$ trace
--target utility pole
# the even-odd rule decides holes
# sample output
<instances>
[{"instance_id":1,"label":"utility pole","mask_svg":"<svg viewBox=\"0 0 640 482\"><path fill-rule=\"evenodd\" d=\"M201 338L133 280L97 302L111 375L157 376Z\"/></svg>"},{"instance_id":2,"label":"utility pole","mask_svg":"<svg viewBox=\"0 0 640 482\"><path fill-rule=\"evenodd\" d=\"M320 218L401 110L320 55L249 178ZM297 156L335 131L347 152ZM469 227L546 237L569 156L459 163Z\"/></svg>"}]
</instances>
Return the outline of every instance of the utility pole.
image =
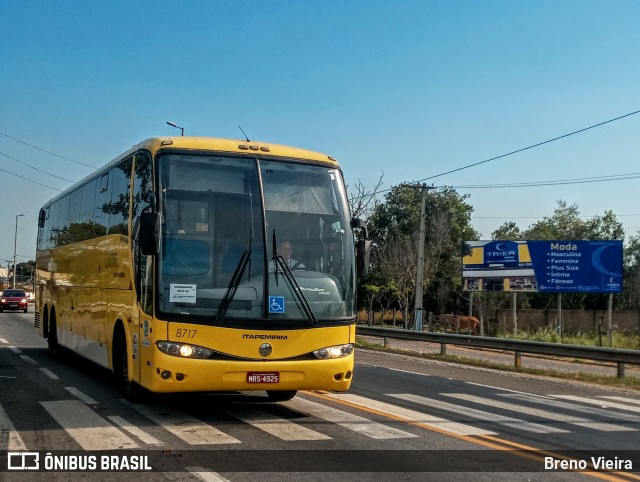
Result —
<instances>
[{"instance_id":1,"label":"utility pole","mask_svg":"<svg viewBox=\"0 0 640 482\"><path fill-rule=\"evenodd\" d=\"M414 311L415 331L419 332L423 331L423 288L424 254L425 222L426 196L429 189L433 189L433 187L428 187L424 184L401 184L401 187L405 187L422 190L420 228L418 243L418 259L416 280L415 299Z\"/></svg>"}]
</instances>

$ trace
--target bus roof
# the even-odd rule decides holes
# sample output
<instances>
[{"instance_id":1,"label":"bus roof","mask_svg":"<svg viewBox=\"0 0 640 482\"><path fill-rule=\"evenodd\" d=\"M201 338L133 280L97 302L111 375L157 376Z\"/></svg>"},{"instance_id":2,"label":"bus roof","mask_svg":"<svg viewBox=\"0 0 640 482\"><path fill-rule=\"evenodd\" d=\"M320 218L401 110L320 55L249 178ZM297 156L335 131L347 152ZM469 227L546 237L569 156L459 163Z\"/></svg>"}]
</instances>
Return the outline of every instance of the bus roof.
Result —
<instances>
[{"instance_id":1,"label":"bus roof","mask_svg":"<svg viewBox=\"0 0 640 482\"><path fill-rule=\"evenodd\" d=\"M257 141L250 141L203 137L160 137L145 139L133 149L147 148L153 152L165 148L196 150L207 150L237 154L252 155L256 153L263 155L279 157L301 159L322 162L337 166L337 160L325 154L299 148Z\"/></svg>"},{"instance_id":2,"label":"bus roof","mask_svg":"<svg viewBox=\"0 0 640 482\"><path fill-rule=\"evenodd\" d=\"M74 190L96 176L114 166L140 149L147 149L155 156L156 152L166 149L172 149L217 152L249 157L254 157L258 155L262 157L274 157L305 160L325 164L336 168L340 167L335 159L325 154L295 147L256 141L239 140L220 138L181 136L173 136L169 137L156 137L143 140L73 185L45 203L44 207Z\"/></svg>"}]
</instances>

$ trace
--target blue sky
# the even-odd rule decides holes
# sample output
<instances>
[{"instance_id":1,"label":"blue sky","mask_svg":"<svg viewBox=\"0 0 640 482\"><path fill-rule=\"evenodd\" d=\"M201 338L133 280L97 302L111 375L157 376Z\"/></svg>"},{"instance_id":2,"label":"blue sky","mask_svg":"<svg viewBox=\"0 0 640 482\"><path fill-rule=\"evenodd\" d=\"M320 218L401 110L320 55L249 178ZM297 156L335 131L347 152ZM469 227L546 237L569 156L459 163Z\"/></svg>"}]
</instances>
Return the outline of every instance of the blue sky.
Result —
<instances>
[{"instance_id":1,"label":"blue sky","mask_svg":"<svg viewBox=\"0 0 640 482\"><path fill-rule=\"evenodd\" d=\"M407 181L427 178L639 110L640 1L625 1L358 1L63 1L0 0L0 134L0 168L52 187L48 188L0 171L0 213L5 228L0 231L0 265L12 257L15 215L23 212L18 231L18 261L34 258L38 207L70 183L24 166L7 156L70 180L81 180L91 169L21 144L6 135L85 164L100 166L144 138L179 133L165 121L184 126L187 135L240 138L239 124L252 139L292 145L328 153L340 160L348 185L373 186L383 173L383 189ZM597 177L638 172L640 118L638 114L556 142L428 181L457 187L475 208L473 224L485 239L503 222L513 220L524 229L542 216L550 216L560 199L578 205L583 216L598 215L613 209L631 236L640 231L640 206L636 206L638 179L558 186L476 189L467 186Z\"/></svg>"}]
</instances>

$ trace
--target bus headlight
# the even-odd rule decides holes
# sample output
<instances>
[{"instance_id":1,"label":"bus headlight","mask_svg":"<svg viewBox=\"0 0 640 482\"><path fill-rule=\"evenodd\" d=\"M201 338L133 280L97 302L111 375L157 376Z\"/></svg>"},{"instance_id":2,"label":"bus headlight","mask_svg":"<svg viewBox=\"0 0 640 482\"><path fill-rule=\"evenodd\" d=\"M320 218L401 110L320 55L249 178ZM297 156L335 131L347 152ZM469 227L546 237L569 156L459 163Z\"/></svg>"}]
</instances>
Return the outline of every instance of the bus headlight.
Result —
<instances>
[{"instance_id":1,"label":"bus headlight","mask_svg":"<svg viewBox=\"0 0 640 482\"><path fill-rule=\"evenodd\" d=\"M346 344L342 345L338 345L319 349L313 352L315 356L319 359L332 359L344 357L348 356L352 353L354 348L353 344Z\"/></svg>"},{"instance_id":2,"label":"bus headlight","mask_svg":"<svg viewBox=\"0 0 640 482\"><path fill-rule=\"evenodd\" d=\"M214 352L213 350L199 346L165 341L158 341L156 344L160 351L169 355L181 357L203 359L209 358Z\"/></svg>"}]
</instances>

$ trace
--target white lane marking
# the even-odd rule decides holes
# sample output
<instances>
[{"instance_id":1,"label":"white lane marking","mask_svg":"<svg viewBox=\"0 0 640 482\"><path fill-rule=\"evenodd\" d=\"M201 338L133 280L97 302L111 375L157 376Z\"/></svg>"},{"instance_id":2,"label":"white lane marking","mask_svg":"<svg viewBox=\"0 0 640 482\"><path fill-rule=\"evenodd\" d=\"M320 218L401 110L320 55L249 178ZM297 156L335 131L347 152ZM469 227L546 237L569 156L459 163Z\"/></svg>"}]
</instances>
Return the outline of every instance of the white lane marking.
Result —
<instances>
[{"instance_id":1,"label":"white lane marking","mask_svg":"<svg viewBox=\"0 0 640 482\"><path fill-rule=\"evenodd\" d=\"M45 409L84 450L114 450L139 448L138 444L95 412L89 407L79 400L66 400L64 401L57 401L39 402Z\"/></svg>"},{"instance_id":2,"label":"white lane marking","mask_svg":"<svg viewBox=\"0 0 640 482\"><path fill-rule=\"evenodd\" d=\"M640 407L631 406L618 403L600 400L596 400L588 398L569 395L553 395L553 397L568 400L580 402L593 405L597 405L603 408L614 408L622 410L640 413Z\"/></svg>"},{"instance_id":3,"label":"white lane marking","mask_svg":"<svg viewBox=\"0 0 640 482\"><path fill-rule=\"evenodd\" d=\"M338 393L326 395L329 397L345 401L353 404L368 408L403 419L410 422L415 422L457 434L464 435L497 435L494 432L467 425L461 424L420 412L411 410L359 396L355 395Z\"/></svg>"},{"instance_id":4,"label":"white lane marking","mask_svg":"<svg viewBox=\"0 0 640 482\"><path fill-rule=\"evenodd\" d=\"M99 405L99 402L95 400L78 389L74 387L65 387L66 390L71 394L83 402L88 405Z\"/></svg>"},{"instance_id":5,"label":"white lane marking","mask_svg":"<svg viewBox=\"0 0 640 482\"><path fill-rule=\"evenodd\" d=\"M108 416L107 418L114 423L130 434L134 436L147 445L156 446L161 446L165 445L164 443L130 422L123 418L119 416Z\"/></svg>"},{"instance_id":6,"label":"white lane marking","mask_svg":"<svg viewBox=\"0 0 640 482\"><path fill-rule=\"evenodd\" d=\"M46 368L39 368L39 370L49 378L52 380L57 381L61 380L60 379L57 375Z\"/></svg>"},{"instance_id":7,"label":"white lane marking","mask_svg":"<svg viewBox=\"0 0 640 482\"><path fill-rule=\"evenodd\" d=\"M390 396L422 405L428 407L448 411L463 417L469 417L481 420L488 423L496 423L504 426L534 433L567 433L567 430L560 429L531 422L527 422L519 419L499 415L441 401L411 394L387 394Z\"/></svg>"},{"instance_id":8,"label":"white lane marking","mask_svg":"<svg viewBox=\"0 0 640 482\"><path fill-rule=\"evenodd\" d=\"M248 406L239 406L222 409L225 413L267 433L286 441L302 441L325 440L331 439L331 437L285 419L272 415L254 407Z\"/></svg>"},{"instance_id":9,"label":"white lane marking","mask_svg":"<svg viewBox=\"0 0 640 482\"><path fill-rule=\"evenodd\" d=\"M395 368L379 365L367 363L360 363L359 365L361 366L379 368L408 374L421 376L430 377L431 375L423 373L411 371Z\"/></svg>"},{"instance_id":10,"label":"white lane marking","mask_svg":"<svg viewBox=\"0 0 640 482\"><path fill-rule=\"evenodd\" d=\"M10 344L9 343L6 339L2 338L0 338L0 343L6 344Z\"/></svg>"},{"instance_id":11,"label":"white lane marking","mask_svg":"<svg viewBox=\"0 0 640 482\"><path fill-rule=\"evenodd\" d=\"M359 433L374 439L391 439L416 438L416 435L373 421L367 419L363 417L312 401L298 397L290 401L281 403L281 405L293 410L307 414L338 425L349 430Z\"/></svg>"},{"instance_id":12,"label":"white lane marking","mask_svg":"<svg viewBox=\"0 0 640 482\"><path fill-rule=\"evenodd\" d=\"M19 434L16 430L3 407L0 404L0 449L12 451L22 451L27 450L27 448Z\"/></svg>"},{"instance_id":13,"label":"white lane marking","mask_svg":"<svg viewBox=\"0 0 640 482\"><path fill-rule=\"evenodd\" d=\"M207 469L200 467L186 467L186 470L199 479L205 482L229 482L229 479L227 479L214 472L207 471Z\"/></svg>"},{"instance_id":14,"label":"white lane marking","mask_svg":"<svg viewBox=\"0 0 640 482\"><path fill-rule=\"evenodd\" d=\"M513 403L503 402L493 399L486 398L465 394L442 394L445 396L467 401L488 406L534 416L554 421L583 427L601 431L612 432L635 431L635 429L625 426L602 422L597 422L584 418L571 415L566 415L555 412L535 408Z\"/></svg>"},{"instance_id":15,"label":"white lane marking","mask_svg":"<svg viewBox=\"0 0 640 482\"><path fill-rule=\"evenodd\" d=\"M9 349L14 353L18 354L22 353L20 349L19 349L14 346L8 346Z\"/></svg>"},{"instance_id":16,"label":"white lane marking","mask_svg":"<svg viewBox=\"0 0 640 482\"><path fill-rule=\"evenodd\" d=\"M130 406L171 433L178 437L189 444L194 445L221 444L241 443L240 441L199 420L185 414L176 413L174 409L160 406L149 406L135 405L131 404Z\"/></svg>"}]
</instances>

